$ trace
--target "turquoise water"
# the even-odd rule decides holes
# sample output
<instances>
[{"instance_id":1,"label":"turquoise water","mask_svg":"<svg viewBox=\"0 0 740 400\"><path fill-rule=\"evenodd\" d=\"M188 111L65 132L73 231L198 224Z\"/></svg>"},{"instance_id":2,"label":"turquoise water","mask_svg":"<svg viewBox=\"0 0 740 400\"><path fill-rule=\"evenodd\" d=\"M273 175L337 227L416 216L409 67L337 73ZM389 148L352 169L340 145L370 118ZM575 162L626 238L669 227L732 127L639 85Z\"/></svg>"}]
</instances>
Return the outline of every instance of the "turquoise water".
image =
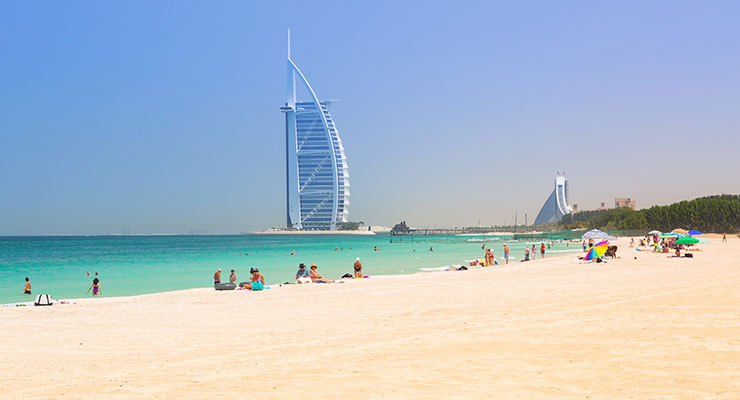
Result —
<instances>
[{"instance_id":1,"label":"turquoise water","mask_svg":"<svg viewBox=\"0 0 740 400\"><path fill-rule=\"evenodd\" d=\"M211 286L214 272L222 267L222 281L228 281L229 269L235 269L238 281L248 281L250 267L258 267L269 284L294 280L298 263L317 264L322 275L331 279L338 279L345 273L350 273L356 257L360 257L365 275L413 273L448 266L483 257L482 242L494 250L497 258L503 259L503 244L507 242L516 261L522 258L525 243L503 238L497 239L477 237L439 237L410 240L404 238L400 244L387 235L362 236L350 235L328 236L280 236L237 235L233 236L108 236L86 237L0 237L0 304L31 301L33 297L22 294L26 275L31 279L33 294L48 293L57 298L85 298L93 277L86 274L98 272L104 297L132 295L182 289ZM575 248L555 243L550 251L556 253ZM381 251L373 250L376 245Z\"/></svg>"}]
</instances>

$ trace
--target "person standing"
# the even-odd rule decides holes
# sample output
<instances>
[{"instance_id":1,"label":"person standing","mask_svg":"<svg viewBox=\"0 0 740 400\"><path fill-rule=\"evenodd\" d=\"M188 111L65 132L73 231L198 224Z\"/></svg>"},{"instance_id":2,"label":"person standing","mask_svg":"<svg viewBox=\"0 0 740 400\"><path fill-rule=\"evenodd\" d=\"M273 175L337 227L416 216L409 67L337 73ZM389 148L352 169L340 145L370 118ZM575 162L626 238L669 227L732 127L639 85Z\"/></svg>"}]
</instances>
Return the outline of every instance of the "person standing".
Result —
<instances>
[{"instance_id":1,"label":"person standing","mask_svg":"<svg viewBox=\"0 0 740 400\"><path fill-rule=\"evenodd\" d=\"M727 240L726 233L723 233L722 242L727 242Z\"/></svg>"},{"instance_id":2,"label":"person standing","mask_svg":"<svg viewBox=\"0 0 740 400\"><path fill-rule=\"evenodd\" d=\"M509 258L509 252L510 252L509 248L505 243L504 246L504 251L505 263L508 264Z\"/></svg>"},{"instance_id":3,"label":"person standing","mask_svg":"<svg viewBox=\"0 0 740 400\"><path fill-rule=\"evenodd\" d=\"M355 278L361 278L363 277L362 270L362 265L359 257L357 257L353 267L354 268L354 272Z\"/></svg>"},{"instance_id":4,"label":"person standing","mask_svg":"<svg viewBox=\"0 0 740 400\"><path fill-rule=\"evenodd\" d=\"M491 256L490 249L485 249L484 260L484 267L491 265L491 261L490 258Z\"/></svg>"},{"instance_id":5,"label":"person standing","mask_svg":"<svg viewBox=\"0 0 740 400\"><path fill-rule=\"evenodd\" d=\"M221 269L218 269L214 275L214 284L219 284L221 283L220 278L221 280Z\"/></svg>"},{"instance_id":6,"label":"person standing","mask_svg":"<svg viewBox=\"0 0 740 400\"><path fill-rule=\"evenodd\" d=\"M91 289L92 291L93 296L97 295L102 294L102 290L98 278L94 278L93 282L91 286L88 290L87 293L89 293Z\"/></svg>"},{"instance_id":7,"label":"person standing","mask_svg":"<svg viewBox=\"0 0 740 400\"><path fill-rule=\"evenodd\" d=\"M25 277L25 285L24 289L23 294L31 294L31 285L30 281L28 277Z\"/></svg>"},{"instance_id":8,"label":"person standing","mask_svg":"<svg viewBox=\"0 0 740 400\"><path fill-rule=\"evenodd\" d=\"M535 244L532 245L531 254L532 260L535 260L536 258L536 248Z\"/></svg>"},{"instance_id":9,"label":"person standing","mask_svg":"<svg viewBox=\"0 0 740 400\"><path fill-rule=\"evenodd\" d=\"M542 243L540 249L541 254L541 258L543 258L544 260L545 250L545 245L546 244Z\"/></svg>"}]
</instances>

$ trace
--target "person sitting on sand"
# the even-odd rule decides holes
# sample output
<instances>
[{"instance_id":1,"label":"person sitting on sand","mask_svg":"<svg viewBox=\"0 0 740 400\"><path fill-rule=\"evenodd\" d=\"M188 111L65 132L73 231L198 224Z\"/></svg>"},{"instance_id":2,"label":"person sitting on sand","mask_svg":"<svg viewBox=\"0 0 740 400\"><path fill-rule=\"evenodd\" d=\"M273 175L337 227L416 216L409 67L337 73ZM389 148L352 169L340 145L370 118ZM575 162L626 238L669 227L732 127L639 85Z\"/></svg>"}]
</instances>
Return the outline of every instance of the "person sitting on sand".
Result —
<instances>
[{"instance_id":1,"label":"person sitting on sand","mask_svg":"<svg viewBox=\"0 0 740 400\"><path fill-rule=\"evenodd\" d=\"M25 285L24 289L23 294L31 294L31 284L28 277L25 277Z\"/></svg>"},{"instance_id":2,"label":"person sitting on sand","mask_svg":"<svg viewBox=\"0 0 740 400\"><path fill-rule=\"evenodd\" d=\"M530 251L528 247L525 247L524 252L524 259L520 261L522 262L531 260L530 259Z\"/></svg>"},{"instance_id":3,"label":"person sitting on sand","mask_svg":"<svg viewBox=\"0 0 740 400\"><path fill-rule=\"evenodd\" d=\"M305 266L302 262L299 266L299 269L296 274L296 280L297 280L299 284L307 283L311 283L312 281L309 275L309 271L307 270L306 270Z\"/></svg>"},{"instance_id":4,"label":"person sitting on sand","mask_svg":"<svg viewBox=\"0 0 740 400\"><path fill-rule=\"evenodd\" d=\"M316 263L311 265L310 276L311 280L315 283L333 283L334 281L326 279L317 272L317 267Z\"/></svg>"},{"instance_id":5,"label":"person sitting on sand","mask_svg":"<svg viewBox=\"0 0 740 400\"><path fill-rule=\"evenodd\" d=\"M215 284L219 284L221 283L220 278L221 280L221 269L218 269L216 273L214 275L214 286Z\"/></svg>"},{"instance_id":6,"label":"person sitting on sand","mask_svg":"<svg viewBox=\"0 0 740 400\"><path fill-rule=\"evenodd\" d=\"M249 278L251 282L245 282L240 285L244 288L254 291L259 291L264 289L264 278L257 268L251 268L250 273L253 275Z\"/></svg>"},{"instance_id":7,"label":"person sitting on sand","mask_svg":"<svg viewBox=\"0 0 740 400\"><path fill-rule=\"evenodd\" d=\"M235 274L235 270L233 269L231 270L230 279L230 283L234 284L236 282L237 278Z\"/></svg>"},{"instance_id":8,"label":"person sitting on sand","mask_svg":"<svg viewBox=\"0 0 740 400\"><path fill-rule=\"evenodd\" d=\"M87 293L89 293L91 289L92 291L93 296L94 296L98 295L103 293L102 292L99 282L99 278L94 278L94 279L91 286L88 290Z\"/></svg>"},{"instance_id":9,"label":"person sitting on sand","mask_svg":"<svg viewBox=\"0 0 740 400\"><path fill-rule=\"evenodd\" d=\"M359 257L357 257L353 267L354 268L354 272L355 278L361 278L363 277L362 272L362 265Z\"/></svg>"}]
</instances>

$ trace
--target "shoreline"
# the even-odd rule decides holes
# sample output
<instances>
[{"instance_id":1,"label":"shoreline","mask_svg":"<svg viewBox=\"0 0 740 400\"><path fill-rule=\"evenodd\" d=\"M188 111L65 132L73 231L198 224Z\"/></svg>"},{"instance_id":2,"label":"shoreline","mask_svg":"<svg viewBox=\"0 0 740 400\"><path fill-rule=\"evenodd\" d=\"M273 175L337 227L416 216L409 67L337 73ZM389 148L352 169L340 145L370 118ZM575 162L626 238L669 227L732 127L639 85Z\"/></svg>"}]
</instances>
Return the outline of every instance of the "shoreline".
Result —
<instances>
[{"instance_id":1,"label":"shoreline","mask_svg":"<svg viewBox=\"0 0 740 400\"><path fill-rule=\"evenodd\" d=\"M285 236L294 235L318 235L316 236L325 235L370 235L383 234L387 232L377 233L373 231L365 230L356 230L352 231L348 230L321 231L289 230L268 230L266 231L254 233L257 235L287 235Z\"/></svg>"},{"instance_id":2,"label":"shoreline","mask_svg":"<svg viewBox=\"0 0 740 400\"><path fill-rule=\"evenodd\" d=\"M108 299L124 299L165 294L183 294L190 291L205 291L220 292L215 290L213 286L169 290L146 293L103 297L93 296L74 298L60 298L52 297L58 301L67 301L76 303L90 301L100 301ZM364 279L387 279L387 277L403 277L444 272L467 272L465 271L453 271L441 270L450 266L441 266L424 270L420 269L414 272L397 274L387 274L367 275L370 277ZM577 252L582 254L582 250L574 249L572 250L555 250L547 256L547 260L570 255ZM27 302L21 302L0 304L0 307L12 308L14 306L21 304L32 307L37 295L46 293L31 294L32 298ZM266 283L267 290L273 290L287 286L298 286L296 282L287 283L284 282L280 283ZM467 271L472 271L480 269L495 269L505 267L507 264L500 264L495 266L481 267L472 267L465 265L468 269ZM520 258L515 258L508 265L521 265ZM525 263L532 264L542 261L541 257ZM224 292L241 292L242 290L221 291ZM312 284L306 286L316 285L323 286L328 284ZM344 281L356 281L356 279L348 279ZM337 279L334 281L342 281L342 279ZM495 261L500 261L497 257ZM457 265L463 265L465 264L454 264Z\"/></svg>"}]
</instances>

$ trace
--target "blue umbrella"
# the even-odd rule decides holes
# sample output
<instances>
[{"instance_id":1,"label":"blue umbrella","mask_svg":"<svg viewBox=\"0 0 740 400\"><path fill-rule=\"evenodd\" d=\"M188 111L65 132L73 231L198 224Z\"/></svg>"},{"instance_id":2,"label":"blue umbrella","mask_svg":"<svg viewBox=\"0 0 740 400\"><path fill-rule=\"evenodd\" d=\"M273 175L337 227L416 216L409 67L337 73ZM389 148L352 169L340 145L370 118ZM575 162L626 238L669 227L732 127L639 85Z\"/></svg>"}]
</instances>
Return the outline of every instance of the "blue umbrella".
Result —
<instances>
[{"instance_id":1,"label":"blue umbrella","mask_svg":"<svg viewBox=\"0 0 740 400\"><path fill-rule=\"evenodd\" d=\"M691 230L687 233L691 236L700 235L704 234L703 233L697 230Z\"/></svg>"}]
</instances>

